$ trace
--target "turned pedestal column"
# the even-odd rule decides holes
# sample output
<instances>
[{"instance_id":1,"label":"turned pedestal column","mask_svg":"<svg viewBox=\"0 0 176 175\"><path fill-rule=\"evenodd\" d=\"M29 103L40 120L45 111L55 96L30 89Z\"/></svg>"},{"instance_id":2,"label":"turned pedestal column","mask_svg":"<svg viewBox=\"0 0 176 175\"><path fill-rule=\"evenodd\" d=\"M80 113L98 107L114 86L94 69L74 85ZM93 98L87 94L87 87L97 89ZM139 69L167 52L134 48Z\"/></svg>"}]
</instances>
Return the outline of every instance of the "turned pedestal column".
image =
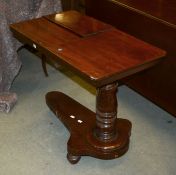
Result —
<instances>
[{"instance_id":1,"label":"turned pedestal column","mask_svg":"<svg viewBox=\"0 0 176 175\"><path fill-rule=\"evenodd\" d=\"M96 127L94 131L94 134L95 138L103 142L108 142L113 140L117 138L118 132L115 127L116 126L117 112L117 100L116 96L117 90L117 84L115 83L113 84L107 85L101 88L98 88L97 92L96 101Z\"/></svg>"}]
</instances>

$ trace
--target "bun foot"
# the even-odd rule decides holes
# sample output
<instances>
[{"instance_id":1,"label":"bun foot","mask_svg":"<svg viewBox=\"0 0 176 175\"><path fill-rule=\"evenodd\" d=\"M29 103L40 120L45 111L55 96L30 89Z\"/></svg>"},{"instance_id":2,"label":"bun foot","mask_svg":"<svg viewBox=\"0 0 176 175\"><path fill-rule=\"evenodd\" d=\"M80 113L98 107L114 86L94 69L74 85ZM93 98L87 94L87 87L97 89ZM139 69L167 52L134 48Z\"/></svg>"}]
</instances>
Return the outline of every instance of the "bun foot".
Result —
<instances>
[{"instance_id":1,"label":"bun foot","mask_svg":"<svg viewBox=\"0 0 176 175\"><path fill-rule=\"evenodd\" d=\"M81 156L75 156L71 154L67 153L67 157L68 161L72 164L74 164L78 163L81 158Z\"/></svg>"}]
</instances>

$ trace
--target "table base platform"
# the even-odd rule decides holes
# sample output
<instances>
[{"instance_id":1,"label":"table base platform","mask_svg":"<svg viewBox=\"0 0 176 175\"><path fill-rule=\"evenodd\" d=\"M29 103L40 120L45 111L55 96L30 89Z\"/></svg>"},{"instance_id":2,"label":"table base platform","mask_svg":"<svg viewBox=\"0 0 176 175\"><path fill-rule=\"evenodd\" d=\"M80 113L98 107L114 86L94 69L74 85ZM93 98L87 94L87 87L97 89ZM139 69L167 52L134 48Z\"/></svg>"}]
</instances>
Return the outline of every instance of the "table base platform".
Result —
<instances>
[{"instance_id":1,"label":"table base platform","mask_svg":"<svg viewBox=\"0 0 176 175\"><path fill-rule=\"evenodd\" d=\"M74 164L78 162L82 156L91 156L96 158L105 159L113 159L121 156L128 151L129 144L129 139L131 132L131 126L132 128L131 122L125 119L116 118L115 127L114 127L116 131L117 135L111 140L102 140L95 136L96 122L96 114L82 105L66 95L62 93L57 91L52 92L47 93L46 98L46 102L49 107L53 112L64 124L70 132L70 137L68 141L67 146L68 151L67 158L70 163Z\"/></svg>"}]
</instances>

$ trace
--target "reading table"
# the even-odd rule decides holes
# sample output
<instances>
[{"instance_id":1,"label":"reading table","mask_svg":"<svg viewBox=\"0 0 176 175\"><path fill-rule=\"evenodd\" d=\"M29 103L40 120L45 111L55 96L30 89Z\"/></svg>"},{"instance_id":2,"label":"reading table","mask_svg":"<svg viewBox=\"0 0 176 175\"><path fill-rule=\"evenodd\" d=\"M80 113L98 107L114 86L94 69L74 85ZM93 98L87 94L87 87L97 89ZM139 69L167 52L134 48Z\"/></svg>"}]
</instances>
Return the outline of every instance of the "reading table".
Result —
<instances>
[{"instance_id":1,"label":"reading table","mask_svg":"<svg viewBox=\"0 0 176 175\"><path fill-rule=\"evenodd\" d=\"M102 159L111 159L116 158L122 155L128 150L131 127L131 122L125 119L117 118L117 98L116 94L118 89L118 81L126 77L150 68L160 62L162 57L166 55L165 51L153 46L123 32L109 25L74 11L69 11L58 14L55 14L32 20L26 21L11 25L14 36L24 43L32 46L43 54L49 59L52 59L75 73L91 84L96 87L97 91L96 98L96 112L94 113L87 108L61 92L55 91L46 93L46 103L53 112L64 124L69 130L71 135L67 144L68 151L67 158L73 164L78 162L81 156L91 156Z\"/></svg>"}]
</instances>

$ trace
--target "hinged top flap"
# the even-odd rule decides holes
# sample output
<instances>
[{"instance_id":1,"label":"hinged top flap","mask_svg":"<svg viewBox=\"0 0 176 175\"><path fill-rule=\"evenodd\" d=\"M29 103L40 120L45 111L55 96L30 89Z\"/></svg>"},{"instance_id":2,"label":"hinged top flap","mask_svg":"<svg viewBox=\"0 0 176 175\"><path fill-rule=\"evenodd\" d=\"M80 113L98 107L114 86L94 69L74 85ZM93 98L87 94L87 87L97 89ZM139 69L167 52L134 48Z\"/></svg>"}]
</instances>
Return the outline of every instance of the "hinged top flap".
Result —
<instances>
[{"instance_id":1,"label":"hinged top flap","mask_svg":"<svg viewBox=\"0 0 176 175\"><path fill-rule=\"evenodd\" d=\"M85 37L96 34L100 32L103 32L111 28L112 28L112 26L102 22L93 18L82 14L76 11L72 11L67 11L62 13L54 14L46 16L44 17L46 18L50 21L63 27L68 29L78 35L82 37Z\"/></svg>"}]
</instances>

